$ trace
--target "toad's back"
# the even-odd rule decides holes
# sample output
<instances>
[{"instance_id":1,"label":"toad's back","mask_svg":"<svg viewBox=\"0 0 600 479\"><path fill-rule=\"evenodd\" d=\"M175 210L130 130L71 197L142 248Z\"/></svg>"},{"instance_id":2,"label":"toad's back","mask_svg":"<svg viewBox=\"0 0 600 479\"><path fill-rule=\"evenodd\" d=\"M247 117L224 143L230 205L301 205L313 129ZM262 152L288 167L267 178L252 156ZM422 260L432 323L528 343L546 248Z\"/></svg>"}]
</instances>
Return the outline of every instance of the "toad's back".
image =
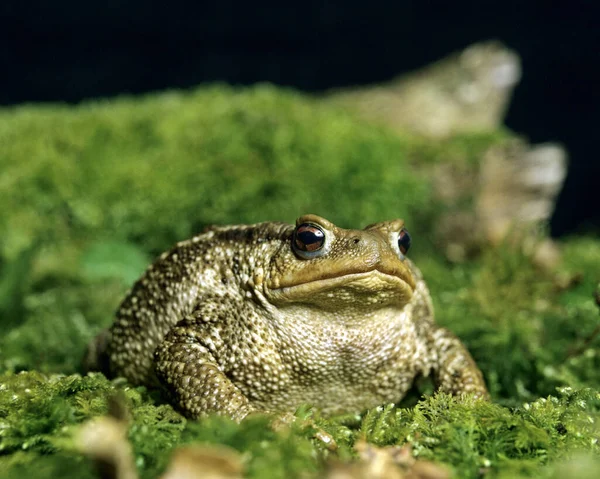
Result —
<instances>
[{"instance_id":1,"label":"toad's back","mask_svg":"<svg viewBox=\"0 0 600 479\"><path fill-rule=\"evenodd\" d=\"M163 253L157 261L150 266L129 292L116 313L116 319L110 330L108 346L109 373L113 376L122 376L136 384L151 384L155 382L154 365L154 352L169 330L192 312L198 304L227 302L227 297L244 296L242 281L250 275L250 265L259 262L269 250L279 247L282 237L289 236L290 225L282 223L264 223L255 225L245 225L213 228L189 240L180 242L168 252ZM256 256L260 251L262 258Z\"/></svg>"}]
</instances>

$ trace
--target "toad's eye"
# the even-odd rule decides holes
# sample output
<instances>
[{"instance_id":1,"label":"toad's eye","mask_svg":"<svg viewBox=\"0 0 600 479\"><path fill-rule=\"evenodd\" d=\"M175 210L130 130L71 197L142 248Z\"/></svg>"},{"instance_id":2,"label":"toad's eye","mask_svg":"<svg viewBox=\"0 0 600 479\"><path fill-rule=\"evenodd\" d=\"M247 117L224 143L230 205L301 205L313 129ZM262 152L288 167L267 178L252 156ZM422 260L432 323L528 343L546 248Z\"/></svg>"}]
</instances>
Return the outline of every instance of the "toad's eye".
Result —
<instances>
[{"instance_id":1,"label":"toad's eye","mask_svg":"<svg viewBox=\"0 0 600 479\"><path fill-rule=\"evenodd\" d=\"M399 233L398 238L398 245L400 252L404 255L406 255L411 245L411 238L407 230L403 228Z\"/></svg>"},{"instance_id":2,"label":"toad's eye","mask_svg":"<svg viewBox=\"0 0 600 479\"><path fill-rule=\"evenodd\" d=\"M325 243L325 234L322 228L314 224L305 223L298 226L294 232L293 243L294 249L302 256L307 256L302 254L303 253L312 253L319 251Z\"/></svg>"}]
</instances>

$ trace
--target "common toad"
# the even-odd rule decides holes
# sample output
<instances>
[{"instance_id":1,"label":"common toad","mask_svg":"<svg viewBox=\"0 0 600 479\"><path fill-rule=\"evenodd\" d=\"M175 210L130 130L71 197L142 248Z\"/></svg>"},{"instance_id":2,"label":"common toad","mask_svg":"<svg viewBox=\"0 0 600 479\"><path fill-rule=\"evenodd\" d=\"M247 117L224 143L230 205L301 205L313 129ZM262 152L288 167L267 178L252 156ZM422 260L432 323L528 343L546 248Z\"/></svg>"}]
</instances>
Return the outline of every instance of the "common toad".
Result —
<instances>
[{"instance_id":1,"label":"common toad","mask_svg":"<svg viewBox=\"0 0 600 479\"><path fill-rule=\"evenodd\" d=\"M134 384L161 385L184 414L193 418L208 413L225 414L239 421L253 411L292 411L301 403L313 404L327 414L355 411L402 399L417 376L432 376L438 389L454 394L466 392L483 398L488 395L481 373L463 344L449 331L434 324L431 299L421 273L406 256L411 240L402 220L377 223L360 230L342 229L318 215L303 215L293 225L275 222L246 225L210 227L206 232L178 244L152 264L122 302L112 327L96 339L90 350L91 363L112 376L122 376Z\"/></svg>"}]
</instances>

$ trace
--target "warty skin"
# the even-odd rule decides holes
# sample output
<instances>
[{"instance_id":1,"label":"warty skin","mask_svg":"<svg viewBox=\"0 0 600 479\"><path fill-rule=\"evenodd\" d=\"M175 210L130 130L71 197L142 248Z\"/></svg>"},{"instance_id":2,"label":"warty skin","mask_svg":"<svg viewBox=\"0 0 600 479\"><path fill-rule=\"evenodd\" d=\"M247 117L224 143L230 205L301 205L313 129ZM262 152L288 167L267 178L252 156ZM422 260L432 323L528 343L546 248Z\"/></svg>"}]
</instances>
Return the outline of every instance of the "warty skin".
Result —
<instances>
[{"instance_id":1,"label":"warty skin","mask_svg":"<svg viewBox=\"0 0 600 479\"><path fill-rule=\"evenodd\" d=\"M434 324L430 294L419 270L402 252L403 220L374 223L363 230L344 230L317 215L303 215L294 225L271 222L249 225L213 227L165 253L138 280L120 306L115 323L90 346L87 363L90 369L100 369L111 376L123 376L133 384L160 385L188 418L216 412L240 420L253 411L292 412L299 404L308 403L328 414L357 411L402 399L417 376L432 376L437 389L453 394L470 393L482 398L489 397L481 374L465 347L451 332Z\"/></svg>"}]
</instances>

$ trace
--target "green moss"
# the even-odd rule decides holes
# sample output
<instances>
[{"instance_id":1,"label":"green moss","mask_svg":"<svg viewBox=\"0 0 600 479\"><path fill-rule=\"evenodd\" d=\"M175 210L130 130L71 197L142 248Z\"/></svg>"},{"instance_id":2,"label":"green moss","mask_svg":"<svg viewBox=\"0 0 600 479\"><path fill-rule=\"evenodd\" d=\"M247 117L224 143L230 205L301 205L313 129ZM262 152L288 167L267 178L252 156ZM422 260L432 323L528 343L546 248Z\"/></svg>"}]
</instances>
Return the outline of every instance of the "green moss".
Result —
<instances>
[{"instance_id":1,"label":"green moss","mask_svg":"<svg viewBox=\"0 0 600 479\"><path fill-rule=\"evenodd\" d=\"M454 467L458 477L479 477L481 467L504 471L512 470L513 474L524 469L531 473L550 459L560 459L580 450L597 452L596 436L598 432L597 424L600 395L590 389L574 392L567 388L561 391L558 398L553 396L541 399L512 410L491 403L466 401L439 394L421 402L412 409L396 409L389 407L369 411L363 421L361 432L368 441L383 445L409 442L418 456L450 464Z\"/></svg>"},{"instance_id":2,"label":"green moss","mask_svg":"<svg viewBox=\"0 0 600 479\"><path fill-rule=\"evenodd\" d=\"M6 179L0 186L0 200L10 213L3 212L0 223L9 234L2 239L2 252L10 257L38 237L54 241L85 240L99 233L107 238L131 241L154 253L210 223L248 222L294 219L300 210L318 212L341 224L354 225L392 214L413 217L415 211L428 207L426 186L403 168L409 146L389 132L362 123L297 94L264 86L241 91L219 86L187 94L171 93L140 99L123 99L70 108L30 106L0 113L0 162Z\"/></svg>"},{"instance_id":3,"label":"green moss","mask_svg":"<svg viewBox=\"0 0 600 479\"><path fill-rule=\"evenodd\" d=\"M2 442L0 448L0 469L33 477L50 477L69 465L84 474L90 474L91 464L77 456L74 435L77 424L108 411L107 399L119 391L131 408L129 439L132 443L137 467L143 477L155 477L164 470L174 448L179 445L195 443L224 444L245 454L248 477L284 478L297 476L301 472L309 476L322 470L327 453L323 447L309 440L311 429L302 429L299 425L278 434L269 429L267 417L253 417L239 425L225 418L213 417L198 421L186 421L168 405L156 403L143 388L131 388L123 384L109 382L102 375L82 376L43 376L37 373L0 376L0 427ZM350 446L360 438L381 446L409 443L418 457L431 459L451 466L459 477L478 477L482 468L534 477L540 466L583 452L598 454L597 444L600 395L589 389L577 391L564 387L558 394L511 409L483 401L463 400L440 394L424 399L412 408L381 407L368 411L360 421L349 425L347 418L324 419L314 415L316 424L331 433L342 448L340 455L348 459ZM298 412L299 417L306 417L311 411Z\"/></svg>"},{"instance_id":4,"label":"green moss","mask_svg":"<svg viewBox=\"0 0 600 479\"><path fill-rule=\"evenodd\" d=\"M325 419L307 406L297 412L334 436L340 448L335 455L349 461L354 442L361 437L380 445L410 443L416 455L449 465L458 477L477 477L483 470L495 477L568 477L571 457L580 457L587 470L596 466L600 341L594 333L600 317L592 295L600 280L600 243L592 237L564 240L564 274L579 274L580 280L565 288L555 275L537 270L528 258L510 245L486 252L475 261L449 266L435 248L431 235L443 206L434 201L428 168L445 160L468 171L489 146L510 137L509 132L457 137L438 142L394 134L294 92L264 86L243 90L217 86L186 93L173 93L84 104L78 107L30 106L0 110L0 202L0 316L0 477L95 477L90 463L77 452L74 434L81 422L107 412L109 397L119 392L132 409L129 436L141 476L151 478L163 472L174 448L182 444L200 442L228 445L244 453L249 477L314 477L331 454L312 438L312 428L276 433L267 428L266 418L253 418L239 425L220 417L188 422L153 393L96 375L76 376L86 344L99 329L108 325L123 293L154 255L210 224L292 219L305 211L321 214L341 225L357 227L381 219L405 217L415 241L411 253L427 277L434 299L438 321L463 338L485 375L495 403L478 403L437 395L420 400L415 407L380 407L359 415Z\"/></svg>"},{"instance_id":5,"label":"green moss","mask_svg":"<svg viewBox=\"0 0 600 479\"><path fill-rule=\"evenodd\" d=\"M143 477L154 477L166 467L174 446L190 443L224 444L247 454L249 458L247 469L250 477L286 478L299 471L316 471L318 466L313 445L308 438L310 434L297 428L281 433L275 433L268 426L269 418L256 416L239 425L226 418L214 417L198 422L189 422L166 404L156 404L144 388L131 388L119 382L111 383L99 374L87 376L42 376L38 372L0 375L0 470L18 471L29 477L51 477L67 462L72 463L78 457L75 436L76 426L86 420L107 413L109 398L120 392L131 409L131 424L128 437L133 447L136 464ZM79 458L79 469L90 472L91 464ZM45 466L38 470L39 459L51 455L55 460L45 460Z\"/></svg>"},{"instance_id":6,"label":"green moss","mask_svg":"<svg viewBox=\"0 0 600 479\"><path fill-rule=\"evenodd\" d=\"M595 387L599 384L597 351L600 346L600 337L591 336L599 321L599 307L594 303L593 292L600 279L600 242L589 239L572 239L564 242L564 274L581 274L581 280L564 290L558 285L556 274L540 271L526 255L507 245L498 249L487 251L478 261L450 268L438 262L422 262L421 266L431 288L439 323L449 328L464 340L483 371L492 394L507 404L517 404L521 401L551 394L560 386Z\"/></svg>"}]
</instances>

